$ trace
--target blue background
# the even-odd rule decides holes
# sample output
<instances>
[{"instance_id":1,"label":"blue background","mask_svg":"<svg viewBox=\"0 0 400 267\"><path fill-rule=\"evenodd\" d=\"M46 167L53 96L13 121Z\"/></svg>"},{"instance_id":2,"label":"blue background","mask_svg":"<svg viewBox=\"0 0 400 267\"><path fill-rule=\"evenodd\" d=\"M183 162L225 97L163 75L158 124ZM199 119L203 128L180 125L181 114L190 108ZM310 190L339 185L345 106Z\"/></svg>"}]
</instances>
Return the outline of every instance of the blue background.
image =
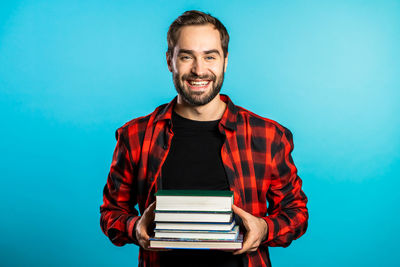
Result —
<instances>
[{"instance_id":1,"label":"blue background","mask_svg":"<svg viewBox=\"0 0 400 267\"><path fill-rule=\"evenodd\" d=\"M219 18L226 26L231 36L229 63L222 92L228 94L235 103L281 123L294 133L295 148L293 156L309 200L310 219L308 232L288 248L271 248L271 259L275 266L398 266L399 213L400 137L399 101L400 95L400 1L183 1L0 1L0 141L1 211L0 266L136 266L138 249L134 244L116 248L102 233L99 226L99 209L115 143L114 130L133 117L149 114L158 105L167 102L176 95L165 61L166 35L170 23L185 10L198 9L209 12Z\"/></svg>"}]
</instances>

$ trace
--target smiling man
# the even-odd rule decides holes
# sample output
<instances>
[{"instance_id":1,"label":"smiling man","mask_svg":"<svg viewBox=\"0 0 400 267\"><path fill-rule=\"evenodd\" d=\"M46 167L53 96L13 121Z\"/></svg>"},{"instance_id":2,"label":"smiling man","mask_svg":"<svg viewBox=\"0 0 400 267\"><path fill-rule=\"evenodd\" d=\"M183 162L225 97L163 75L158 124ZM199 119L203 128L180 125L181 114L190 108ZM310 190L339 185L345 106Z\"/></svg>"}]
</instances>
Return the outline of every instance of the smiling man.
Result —
<instances>
[{"instance_id":1,"label":"smiling man","mask_svg":"<svg viewBox=\"0 0 400 267\"><path fill-rule=\"evenodd\" d=\"M169 69L173 74L174 83L178 93L178 103L186 103L192 106L200 107L210 103L214 100L214 102L222 102L217 96L221 89L223 82L227 64L227 56L222 50L219 31L210 24L182 27L179 33L180 38L177 40L176 45L167 52L167 61Z\"/></svg>"},{"instance_id":2,"label":"smiling man","mask_svg":"<svg viewBox=\"0 0 400 267\"><path fill-rule=\"evenodd\" d=\"M306 232L308 218L307 199L301 188L301 182L291 156L293 145L291 132L276 122L259 116L234 104L227 96L220 94L228 61L228 51L229 35L222 23L214 17L198 11L187 11L172 23L168 32L168 50L166 54L168 69L172 74L177 96L168 104L162 105L149 115L134 119L116 131L117 143L101 206L101 228L114 244L120 246L130 242L140 246L139 266L270 266L268 246L286 246ZM149 249L149 238L154 217L154 193L160 188L171 189L233 190L234 194L233 210L241 219L245 236L242 249L233 252L206 250L174 250L162 251ZM138 203L141 217L135 208Z\"/></svg>"}]
</instances>

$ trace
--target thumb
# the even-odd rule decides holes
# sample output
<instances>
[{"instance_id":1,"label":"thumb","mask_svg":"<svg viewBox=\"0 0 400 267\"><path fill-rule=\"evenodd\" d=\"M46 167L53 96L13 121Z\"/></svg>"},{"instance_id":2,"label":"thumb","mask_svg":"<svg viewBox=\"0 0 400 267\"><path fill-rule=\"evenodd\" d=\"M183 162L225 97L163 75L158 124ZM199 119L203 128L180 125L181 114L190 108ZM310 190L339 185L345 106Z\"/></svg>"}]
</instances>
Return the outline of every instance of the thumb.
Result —
<instances>
[{"instance_id":1,"label":"thumb","mask_svg":"<svg viewBox=\"0 0 400 267\"><path fill-rule=\"evenodd\" d=\"M242 209L233 204L232 207L233 212L243 219L247 218L248 213Z\"/></svg>"},{"instance_id":2,"label":"thumb","mask_svg":"<svg viewBox=\"0 0 400 267\"><path fill-rule=\"evenodd\" d=\"M154 220L155 215L154 211L156 204L155 206L155 202L154 202L148 206L143 213L140 220L141 220L143 224L147 227L151 226L150 225Z\"/></svg>"},{"instance_id":3,"label":"thumb","mask_svg":"<svg viewBox=\"0 0 400 267\"><path fill-rule=\"evenodd\" d=\"M154 211L156 206L156 202L155 201L149 205L145 210L143 214L143 215L146 214L148 216L154 213L152 212Z\"/></svg>"},{"instance_id":4,"label":"thumb","mask_svg":"<svg viewBox=\"0 0 400 267\"><path fill-rule=\"evenodd\" d=\"M150 212L151 211L155 210L156 206L156 201L155 201L151 203L147 208Z\"/></svg>"}]
</instances>

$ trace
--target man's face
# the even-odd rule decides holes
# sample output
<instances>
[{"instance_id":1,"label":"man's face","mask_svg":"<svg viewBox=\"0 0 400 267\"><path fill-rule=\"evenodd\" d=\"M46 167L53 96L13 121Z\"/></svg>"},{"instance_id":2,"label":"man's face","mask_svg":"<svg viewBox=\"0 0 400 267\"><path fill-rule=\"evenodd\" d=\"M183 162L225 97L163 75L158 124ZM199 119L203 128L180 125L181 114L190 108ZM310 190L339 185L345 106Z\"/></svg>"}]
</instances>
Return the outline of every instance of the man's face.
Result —
<instances>
[{"instance_id":1,"label":"man's face","mask_svg":"<svg viewBox=\"0 0 400 267\"><path fill-rule=\"evenodd\" d=\"M167 57L168 66L173 75L174 84L178 93L186 103L196 106L204 105L208 103L217 96L221 89L223 82L228 58L224 58L219 34L212 24L203 25L185 26L180 29L178 40L173 52L173 58Z\"/></svg>"}]
</instances>

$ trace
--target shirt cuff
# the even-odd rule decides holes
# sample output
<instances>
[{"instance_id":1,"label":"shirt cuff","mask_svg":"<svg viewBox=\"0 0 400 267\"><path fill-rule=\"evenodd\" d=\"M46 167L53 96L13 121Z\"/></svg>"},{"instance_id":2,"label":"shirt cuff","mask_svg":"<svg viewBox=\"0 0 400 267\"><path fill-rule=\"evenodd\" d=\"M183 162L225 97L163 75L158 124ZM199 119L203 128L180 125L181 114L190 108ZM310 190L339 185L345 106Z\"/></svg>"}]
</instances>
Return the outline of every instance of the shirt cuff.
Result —
<instances>
[{"instance_id":1,"label":"shirt cuff","mask_svg":"<svg viewBox=\"0 0 400 267\"><path fill-rule=\"evenodd\" d=\"M134 227L136 223L140 217L141 216L131 216L133 217L129 217L126 223L126 228L128 236L133 242L134 244L138 245L138 240L137 242L136 234L134 232Z\"/></svg>"},{"instance_id":2,"label":"shirt cuff","mask_svg":"<svg viewBox=\"0 0 400 267\"><path fill-rule=\"evenodd\" d=\"M262 217L266 222L268 226L267 234L266 237L262 243L263 244L265 244L273 240L274 238L274 231L275 229L273 220L271 220L268 216L266 217Z\"/></svg>"}]
</instances>

